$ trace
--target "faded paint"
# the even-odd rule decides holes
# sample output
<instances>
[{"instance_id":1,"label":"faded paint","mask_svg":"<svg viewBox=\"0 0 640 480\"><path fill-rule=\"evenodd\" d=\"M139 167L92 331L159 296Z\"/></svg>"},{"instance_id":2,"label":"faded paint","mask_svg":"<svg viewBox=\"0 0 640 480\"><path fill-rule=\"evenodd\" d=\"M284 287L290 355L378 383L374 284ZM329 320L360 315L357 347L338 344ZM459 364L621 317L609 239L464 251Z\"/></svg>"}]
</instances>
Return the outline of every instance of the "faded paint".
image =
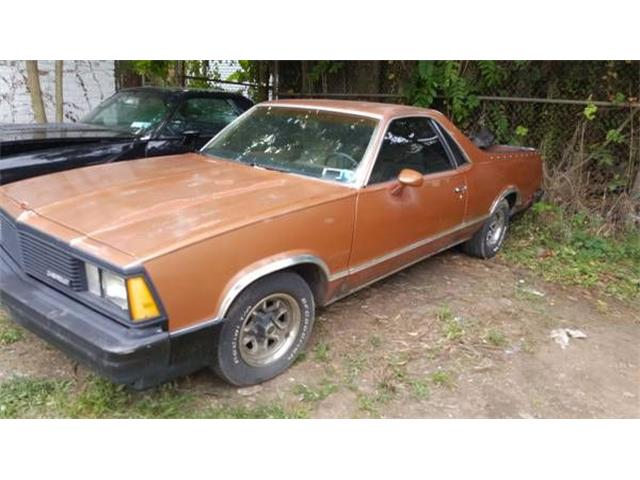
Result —
<instances>
[{"instance_id":1,"label":"faded paint","mask_svg":"<svg viewBox=\"0 0 640 480\"><path fill-rule=\"evenodd\" d=\"M516 149L480 150L439 112L412 107L354 102L309 101L281 102L273 105L302 105L378 116L385 126L394 118L404 116L424 116L436 119L465 151L472 163L448 171L424 176L423 184L400 188L397 179L360 188L243 165L196 154L157 158L77 169L10 184L0 188L0 207L16 218L25 208L37 214L22 217L21 221L120 267L141 262L151 277L168 315L170 331L193 326L220 316L240 276L273 258L314 257L327 267L330 280L319 303L326 303L426 256L470 238L490 213L495 201L509 191L518 191L516 210L530 203L542 180L541 158L534 150ZM380 145L385 128L375 130L373 144ZM369 171L376 156L364 156Z\"/></svg>"}]
</instances>

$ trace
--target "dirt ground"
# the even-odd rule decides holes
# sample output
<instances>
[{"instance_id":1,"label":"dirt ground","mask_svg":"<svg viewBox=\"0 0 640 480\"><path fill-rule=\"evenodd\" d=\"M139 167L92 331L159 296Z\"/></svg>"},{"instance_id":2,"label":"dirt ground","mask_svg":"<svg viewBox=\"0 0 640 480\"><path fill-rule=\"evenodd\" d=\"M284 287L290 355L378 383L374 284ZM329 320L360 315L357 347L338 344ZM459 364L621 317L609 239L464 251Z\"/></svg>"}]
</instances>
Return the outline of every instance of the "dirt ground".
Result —
<instances>
[{"instance_id":1,"label":"dirt ground","mask_svg":"<svg viewBox=\"0 0 640 480\"><path fill-rule=\"evenodd\" d=\"M425 261L318 312L314 333L306 353L287 373L258 387L239 389L226 385L206 370L177 381L181 390L195 395L202 404L235 403L250 407L277 402L293 409L303 405L308 416L324 418L384 417L389 418L459 417L530 418L640 417L640 305L594 295L586 291L545 283L528 271L515 269L499 258L482 262L452 250ZM89 373L29 333L20 341L0 347L0 381L16 376L80 379ZM577 328L588 336L583 339L572 338L565 350L549 336L557 328Z\"/></svg>"}]
</instances>

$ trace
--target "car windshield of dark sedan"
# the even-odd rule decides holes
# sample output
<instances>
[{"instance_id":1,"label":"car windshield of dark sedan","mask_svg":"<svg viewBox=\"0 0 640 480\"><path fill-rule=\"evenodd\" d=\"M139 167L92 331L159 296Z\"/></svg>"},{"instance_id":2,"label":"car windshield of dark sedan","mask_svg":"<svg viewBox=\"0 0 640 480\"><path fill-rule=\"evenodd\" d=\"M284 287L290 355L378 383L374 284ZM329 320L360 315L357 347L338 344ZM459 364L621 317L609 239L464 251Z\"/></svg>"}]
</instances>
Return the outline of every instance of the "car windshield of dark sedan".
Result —
<instances>
[{"instance_id":1,"label":"car windshield of dark sedan","mask_svg":"<svg viewBox=\"0 0 640 480\"><path fill-rule=\"evenodd\" d=\"M255 166L347 183L354 181L356 171L367 149L378 121L372 118L309 108L271 107L258 107L224 131L203 148L202 153L221 158L245 163Z\"/></svg>"},{"instance_id":2,"label":"car windshield of dark sedan","mask_svg":"<svg viewBox=\"0 0 640 480\"><path fill-rule=\"evenodd\" d=\"M108 99L97 107L84 118L81 122L99 126L105 126L137 134L150 130L166 117L170 107L166 96L157 92L143 91L136 92L121 92Z\"/></svg>"}]
</instances>

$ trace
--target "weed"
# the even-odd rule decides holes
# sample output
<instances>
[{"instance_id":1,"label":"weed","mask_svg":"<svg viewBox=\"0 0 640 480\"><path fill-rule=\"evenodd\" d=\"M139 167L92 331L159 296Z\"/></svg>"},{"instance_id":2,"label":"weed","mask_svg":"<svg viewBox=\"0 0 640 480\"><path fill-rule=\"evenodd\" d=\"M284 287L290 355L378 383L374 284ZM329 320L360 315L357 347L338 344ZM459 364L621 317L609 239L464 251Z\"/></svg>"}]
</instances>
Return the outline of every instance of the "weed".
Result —
<instances>
[{"instance_id":1,"label":"weed","mask_svg":"<svg viewBox=\"0 0 640 480\"><path fill-rule=\"evenodd\" d=\"M358 395L358 404L360 409L373 417L380 417L379 408L392 400L396 394L396 387L392 384L384 380L379 382L377 390L372 394L368 395L362 394Z\"/></svg>"},{"instance_id":2,"label":"weed","mask_svg":"<svg viewBox=\"0 0 640 480\"><path fill-rule=\"evenodd\" d=\"M354 388L356 379L364 370L367 363L367 359L363 353L359 352L358 354L347 354L344 359L344 364L346 372L345 378L345 382L349 388Z\"/></svg>"},{"instance_id":3,"label":"weed","mask_svg":"<svg viewBox=\"0 0 640 480\"><path fill-rule=\"evenodd\" d=\"M382 344L382 338L379 336L374 334L369 337L369 341L370 345L374 348L379 348Z\"/></svg>"},{"instance_id":4,"label":"weed","mask_svg":"<svg viewBox=\"0 0 640 480\"><path fill-rule=\"evenodd\" d=\"M143 392L133 392L122 386L115 385L104 379L92 377L80 388L68 381L16 378L0 383L0 418L151 418L304 418L308 416L308 411L301 407L290 410L277 403L248 407L233 405L220 405L197 408L193 396L180 392L174 384L166 384L160 387Z\"/></svg>"},{"instance_id":5,"label":"weed","mask_svg":"<svg viewBox=\"0 0 640 480\"><path fill-rule=\"evenodd\" d=\"M294 389L294 393L300 396L303 401L308 402L315 402L323 400L333 393L337 390L337 386L325 379L318 387L310 387L305 384L297 384Z\"/></svg>"},{"instance_id":6,"label":"weed","mask_svg":"<svg viewBox=\"0 0 640 480\"><path fill-rule=\"evenodd\" d=\"M431 380L434 385L442 387L449 387L453 385L453 382L449 373L443 370L439 370L431 373Z\"/></svg>"},{"instance_id":7,"label":"weed","mask_svg":"<svg viewBox=\"0 0 640 480\"><path fill-rule=\"evenodd\" d=\"M211 407L197 412L190 417L194 418L236 419L295 419L308 418L309 412L306 408L300 407L292 409L288 409L281 405L275 404L262 405L249 407L234 405L232 406L226 405Z\"/></svg>"},{"instance_id":8,"label":"weed","mask_svg":"<svg viewBox=\"0 0 640 480\"><path fill-rule=\"evenodd\" d=\"M9 345L19 341L24 338L24 330L11 324L1 310L0 312L0 345Z\"/></svg>"},{"instance_id":9,"label":"weed","mask_svg":"<svg viewBox=\"0 0 640 480\"><path fill-rule=\"evenodd\" d=\"M447 322L452 320L454 319L454 315L452 311L449 306L445 304L438 309L436 313L436 317L439 321L443 322Z\"/></svg>"},{"instance_id":10,"label":"weed","mask_svg":"<svg viewBox=\"0 0 640 480\"><path fill-rule=\"evenodd\" d=\"M461 318L455 316L453 312L448 305L443 305L436 311L436 318L443 323L442 332L445 338L451 341L456 341L461 339L465 333L462 325Z\"/></svg>"},{"instance_id":11,"label":"weed","mask_svg":"<svg viewBox=\"0 0 640 480\"><path fill-rule=\"evenodd\" d=\"M485 340L492 345L497 347L501 347L507 345L507 340L504 334L500 331L496 329L490 329L485 336Z\"/></svg>"},{"instance_id":12,"label":"weed","mask_svg":"<svg viewBox=\"0 0 640 480\"><path fill-rule=\"evenodd\" d=\"M602 225L594 218L581 213L571 215L556 206L544 203L538 203L513 226L505 244L504 258L513 263L525 266L541 274L546 280L558 283L598 289L603 292L625 300L637 298L640 291L640 233L631 231L617 237L605 237L598 233Z\"/></svg>"},{"instance_id":13,"label":"weed","mask_svg":"<svg viewBox=\"0 0 640 480\"><path fill-rule=\"evenodd\" d=\"M66 407L64 416L79 418L183 418L192 406L193 398L189 395L179 392L174 384L169 383L148 391L140 392L133 392L121 385L116 385L102 378L92 377L82 388L74 399Z\"/></svg>"},{"instance_id":14,"label":"weed","mask_svg":"<svg viewBox=\"0 0 640 480\"><path fill-rule=\"evenodd\" d=\"M358 403L359 409L367 413L373 417L379 417L378 405L375 397L370 395L358 395Z\"/></svg>"},{"instance_id":15,"label":"weed","mask_svg":"<svg viewBox=\"0 0 640 480\"><path fill-rule=\"evenodd\" d=\"M414 379L409 382L409 384L411 387L414 397L419 400L423 400L429 398L430 394L429 386L425 380L419 379Z\"/></svg>"},{"instance_id":16,"label":"weed","mask_svg":"<svg viewBox=\"0 0 640 480\"><path fill-rule=\"evenodd\" d=\"M64 404L65 396L69 386L69 382L58 380L46 380L15 377L0 384L0 418L36 418L54 416L57 409Z\"/></svg>"},{"instance_id":17,"label":"weed","mask_svg":"<svg viewBox=\"0 0 640 480\"><path fill-rule=\"evenodd\" d=\"M314 357L316 361L325 363L329 361L330 359L329 345L325 342L320 341L315 345L314 350Z\"/></svg>"}]
</instances>

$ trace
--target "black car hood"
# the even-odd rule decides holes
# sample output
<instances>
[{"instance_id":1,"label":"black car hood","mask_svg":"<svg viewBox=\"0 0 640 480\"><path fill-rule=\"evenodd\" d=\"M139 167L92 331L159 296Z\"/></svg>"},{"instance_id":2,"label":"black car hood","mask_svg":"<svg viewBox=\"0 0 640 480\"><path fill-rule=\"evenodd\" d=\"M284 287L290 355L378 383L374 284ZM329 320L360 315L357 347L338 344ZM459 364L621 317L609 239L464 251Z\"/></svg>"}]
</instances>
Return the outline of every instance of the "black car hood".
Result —
<instances>
[{"instance_id":1,"label":"black car hood","mask_svg":"<svg viewBox=\"0 0 640 480\"><path fill-rule=\"evenodd\" d=\"M82 123L50 123L46 124L0 124L0 157L4 157L43 149L56 148L86 143L120 141L135 138L132 134L119 130Z\"/></svg>"},{"instance_id":2,"label":"black car hood","mask_svg":"<svg viewBox=\"0 0 640 480\"><path fill-rule=\"evenodd\" d=\"M0 141L3 145L6 143L44 141L56 139L84 139L88 138L92 139L99 138L132 138L131 134L120 130L83 123L48 123L46 124L0 124Z\"/></svg>"}]
</instances>

